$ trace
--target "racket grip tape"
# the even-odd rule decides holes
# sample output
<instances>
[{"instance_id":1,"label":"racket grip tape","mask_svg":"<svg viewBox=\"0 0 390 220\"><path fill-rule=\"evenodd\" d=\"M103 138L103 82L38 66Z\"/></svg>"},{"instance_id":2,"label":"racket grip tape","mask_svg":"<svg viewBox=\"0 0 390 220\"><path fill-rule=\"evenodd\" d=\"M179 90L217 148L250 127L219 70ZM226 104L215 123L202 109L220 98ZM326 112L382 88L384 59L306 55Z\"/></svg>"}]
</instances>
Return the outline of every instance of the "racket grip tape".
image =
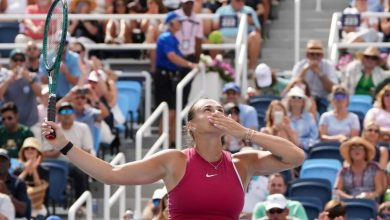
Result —
<instances>
[{"instance_id":1,"label":"racket grip tape","mask_svg":"<svg viewBox=\"0 0 390 220\"><path fill-rule=\"evenodd\" d=\"M55 121L56 111L56 97L55 95L51 95L49 96L48 105L48 111L47 113L48 121L52 121L53 122ZM55 131L54 131L47 135L46 134L46 138L49 139L55 139L56 137Z\"/></svg>"}]
</instances>

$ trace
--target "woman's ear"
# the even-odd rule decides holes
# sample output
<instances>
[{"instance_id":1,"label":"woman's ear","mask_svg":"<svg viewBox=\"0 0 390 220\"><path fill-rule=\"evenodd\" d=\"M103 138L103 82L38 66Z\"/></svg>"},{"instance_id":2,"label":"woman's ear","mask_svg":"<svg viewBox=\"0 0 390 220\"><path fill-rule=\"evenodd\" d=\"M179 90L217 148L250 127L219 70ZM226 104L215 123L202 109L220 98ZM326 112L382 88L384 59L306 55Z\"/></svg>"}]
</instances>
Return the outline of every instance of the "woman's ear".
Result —
<instances>
[{"instance_id":1,"label":"woman's ear","mask_svg":"<svg viewBox=\"0 0 390 220\"><path fill-rule=\"evenodd\" d=\"M189 122L188 121L187 128L189 131L195 131L196 129L195 125L193 124L195 123Z\"/></svg>"}]
</instances>

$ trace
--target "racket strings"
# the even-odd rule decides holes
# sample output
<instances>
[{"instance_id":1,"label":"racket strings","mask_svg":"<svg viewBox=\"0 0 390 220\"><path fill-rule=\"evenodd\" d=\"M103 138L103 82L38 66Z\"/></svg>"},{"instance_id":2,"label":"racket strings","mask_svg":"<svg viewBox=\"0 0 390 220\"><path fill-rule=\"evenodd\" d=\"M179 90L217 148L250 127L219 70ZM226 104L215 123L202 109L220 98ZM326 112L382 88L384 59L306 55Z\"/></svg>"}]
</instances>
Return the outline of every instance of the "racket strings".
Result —
<instances>
[{"instance_id":1,"label":"racket strings","mask_svg":"<svg viewBox=\"0 0 390 220\"><path fill-rule=\"evenodd\" d=\"M61 1L59 1L54 9L50 18L49 29L49 33L47 41L47 54L46 59L45 61L48 67L52 68L55 63L59 48L60 48L60 44L62 35L63 19L63 11Z\"/></svg>"}]
</instances>

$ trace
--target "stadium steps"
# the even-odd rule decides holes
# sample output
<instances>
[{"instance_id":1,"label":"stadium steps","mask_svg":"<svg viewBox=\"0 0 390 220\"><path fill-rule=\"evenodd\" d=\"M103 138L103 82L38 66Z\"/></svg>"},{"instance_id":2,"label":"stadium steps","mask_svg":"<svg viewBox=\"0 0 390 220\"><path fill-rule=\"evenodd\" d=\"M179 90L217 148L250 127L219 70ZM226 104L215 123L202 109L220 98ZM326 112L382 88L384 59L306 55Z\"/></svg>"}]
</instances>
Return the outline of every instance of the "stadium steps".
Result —
<instances>
[{"instance_id":1,"label":"stadium steps","mask_svg":"<svg viewBox=\"0 0 390 220\"><path fill-rule=\"evenodd\" d=\"M271 25L269 38L265 39L263 44L262 55L260 61L268 64L272 68L278 71L291 70L294 64L294 1L289 0L287 1L282 1L279 5L278 19L272 21ZM315 0L301 0L301 23L300 44L301 48L299 57L304 58L305 47L306 41L312 38L321 39L326 49L332 16L333 12L340 12L347 6L346 1L334 0L322 0L322 12L315 12Z\"/></svg>"}]
</instances>

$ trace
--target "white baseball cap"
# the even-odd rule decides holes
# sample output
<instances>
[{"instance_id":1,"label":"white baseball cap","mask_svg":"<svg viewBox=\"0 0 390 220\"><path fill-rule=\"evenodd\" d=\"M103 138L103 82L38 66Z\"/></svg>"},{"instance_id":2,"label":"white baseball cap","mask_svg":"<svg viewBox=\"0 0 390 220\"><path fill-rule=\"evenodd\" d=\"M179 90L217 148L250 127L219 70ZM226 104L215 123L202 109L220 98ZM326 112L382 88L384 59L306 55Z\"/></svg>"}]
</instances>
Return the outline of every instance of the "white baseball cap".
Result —
<instances>
[{"instance_id":1,"label":"white baseball cap","mask_svg":"<svg viewBox=\"0 0 390 220\"><path fill-rule=\"evenodd\" d=\"M167 190L164 186L163 188L157 189L154 191L152 198L153 200L156 199L161 199L167 194Z\"/></svg>"},{"instance_id":2,"label":"white baseball cap","mask_svg":"<svg viewBox=\"0 0 390 220\"><path fill-rule=\"evenodd\" d=\"M267 64L263 63L262 63L258 65L255 70L256 82L257 86L261 88L267 87L271 85L272 83L272 72L270 68Z\"/></svg>"},{"instance_id":3,"label":"white baseball cap","mask_svg":"<svg viewBox=\"0 0 390 220\"><path fill-rule=\"evenodd\" d=\"M266 200L265 205L266 210L268 211L274 208L285 209L287 206L287 199L281 194L271 194L273 195L269 195Z\"/></svg>"}]
</instances>

